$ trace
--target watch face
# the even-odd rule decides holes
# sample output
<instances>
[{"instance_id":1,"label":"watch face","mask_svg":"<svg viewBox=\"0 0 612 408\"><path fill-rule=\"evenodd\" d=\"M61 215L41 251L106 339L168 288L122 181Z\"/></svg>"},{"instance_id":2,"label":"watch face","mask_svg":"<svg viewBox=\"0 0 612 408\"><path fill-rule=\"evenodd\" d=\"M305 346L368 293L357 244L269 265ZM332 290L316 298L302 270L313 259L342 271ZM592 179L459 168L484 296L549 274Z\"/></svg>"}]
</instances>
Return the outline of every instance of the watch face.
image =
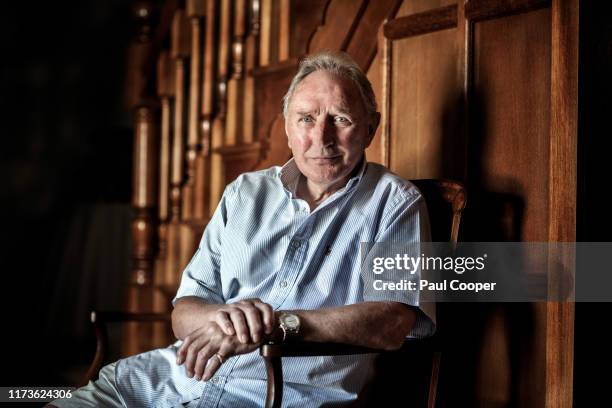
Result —
<instances>
[{"instance_id":1,"label":"watch face","mask_svg":"<svg viewBox=\"0 0 612 408\"><path fill-rule=\"evenodd\" d=\"M283 315L282 320L283 324L284 324L289 328L297 328L299 325L299 320L298 316L291 314L286 314L288 315Z\"/></svg>"}]
</instances>

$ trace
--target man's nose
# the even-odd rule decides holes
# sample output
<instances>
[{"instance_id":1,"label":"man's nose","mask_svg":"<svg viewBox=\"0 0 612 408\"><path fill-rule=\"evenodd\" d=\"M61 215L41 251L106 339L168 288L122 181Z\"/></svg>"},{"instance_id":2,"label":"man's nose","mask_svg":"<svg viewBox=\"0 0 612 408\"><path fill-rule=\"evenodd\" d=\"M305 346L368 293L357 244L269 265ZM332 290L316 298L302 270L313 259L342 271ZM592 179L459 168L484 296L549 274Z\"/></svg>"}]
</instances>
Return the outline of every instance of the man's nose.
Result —
<instances>
[{"instance_id":1,"label":"man's nose","mask_svg":"<svg viewBox=\"0 0 612 408\"><path fill-rule=\"evenodd\" d=\"M313 142L320 145L325 147L330 146L334 144L336 139L335 130L334 119L328 116L326 119L317 124L314 130L313 138Z\"/></svg>"}]
</instances>

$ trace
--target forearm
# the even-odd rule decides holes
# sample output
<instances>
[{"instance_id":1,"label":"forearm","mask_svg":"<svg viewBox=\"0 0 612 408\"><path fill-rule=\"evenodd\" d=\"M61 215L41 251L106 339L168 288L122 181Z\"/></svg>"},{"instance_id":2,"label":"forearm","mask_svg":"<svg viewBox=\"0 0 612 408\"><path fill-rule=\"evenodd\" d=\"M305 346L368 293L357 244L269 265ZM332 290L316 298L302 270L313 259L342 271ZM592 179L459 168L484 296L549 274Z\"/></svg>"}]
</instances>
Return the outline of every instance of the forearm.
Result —
<instances>
[{"instance_id":1,"label":"forearm","mask_svg":"<svg viewBox=\"0 0 612 408\"><path fill-rule=\"evenodd\" d=\"M224 306L217 304L208 304L203 299L192 296L180 298L177 302L172 313L172 326L174 334L177 338L182 340L188 335L197 329L203 326L206 322L210 321L211 314L217 311L219 307Z\"/></svg>"},{"instance_id":2,"label":"forearm","mask_svg":"<svg viewBox=\"0 0 612 408\"><path fill-rule=\"evenodd\" d=\"M416 311L403 304L395 302L365 302L352 305L314 310L302 310L294 312L301 318L301 337L304 341L344 343L380 349L390 350L399 348L416 321Z\"/></svg>"}]
</instances>

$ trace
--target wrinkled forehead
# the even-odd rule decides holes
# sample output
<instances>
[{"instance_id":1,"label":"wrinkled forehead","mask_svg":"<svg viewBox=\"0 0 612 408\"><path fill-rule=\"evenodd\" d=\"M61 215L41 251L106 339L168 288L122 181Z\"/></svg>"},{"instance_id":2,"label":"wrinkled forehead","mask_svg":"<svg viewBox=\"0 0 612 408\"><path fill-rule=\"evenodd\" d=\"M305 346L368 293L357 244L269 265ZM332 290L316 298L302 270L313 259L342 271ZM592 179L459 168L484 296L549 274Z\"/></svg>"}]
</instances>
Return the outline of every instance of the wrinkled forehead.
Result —
<instances>
[{"instance_id":1,"label":"wrinkled forehead","mask_svg":"<svg viewBox=\"0 0 612 408\"><path fill-rule=\"evenodd\" d=\"M362 99L356 85L351 80L327 71L321 70L312 73L307 76L297 85L293 94L289 102L289 111L302 110L315 107L322 102L332 102L334 107L344 112L350 112L356 114L365 112Z\"/></svg>"}]
</instances>

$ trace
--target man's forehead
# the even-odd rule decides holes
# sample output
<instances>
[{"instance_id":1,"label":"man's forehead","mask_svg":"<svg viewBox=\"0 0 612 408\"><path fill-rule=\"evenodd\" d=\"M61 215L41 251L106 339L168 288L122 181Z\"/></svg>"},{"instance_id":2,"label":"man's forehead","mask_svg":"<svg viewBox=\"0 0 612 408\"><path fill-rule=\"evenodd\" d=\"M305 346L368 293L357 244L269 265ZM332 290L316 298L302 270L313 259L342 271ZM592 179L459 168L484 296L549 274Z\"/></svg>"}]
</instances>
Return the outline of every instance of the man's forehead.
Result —
<instances>
[{"instance_id":1,"label":"man's forehead","mask_svg":"<svg viewBox=\"0 0 612 408\"><path fill-rule=\"evenodd\" d=\"M315 71L299 83L294 92L289 105L290 110L298 112L308 112L318 107L322 100L333 96L335 100L333 101L334 107L342 112L349 112L358 110L360 103L359 92L355 84L350 80L326 71Z\"/></svg>"}]
</instances>

